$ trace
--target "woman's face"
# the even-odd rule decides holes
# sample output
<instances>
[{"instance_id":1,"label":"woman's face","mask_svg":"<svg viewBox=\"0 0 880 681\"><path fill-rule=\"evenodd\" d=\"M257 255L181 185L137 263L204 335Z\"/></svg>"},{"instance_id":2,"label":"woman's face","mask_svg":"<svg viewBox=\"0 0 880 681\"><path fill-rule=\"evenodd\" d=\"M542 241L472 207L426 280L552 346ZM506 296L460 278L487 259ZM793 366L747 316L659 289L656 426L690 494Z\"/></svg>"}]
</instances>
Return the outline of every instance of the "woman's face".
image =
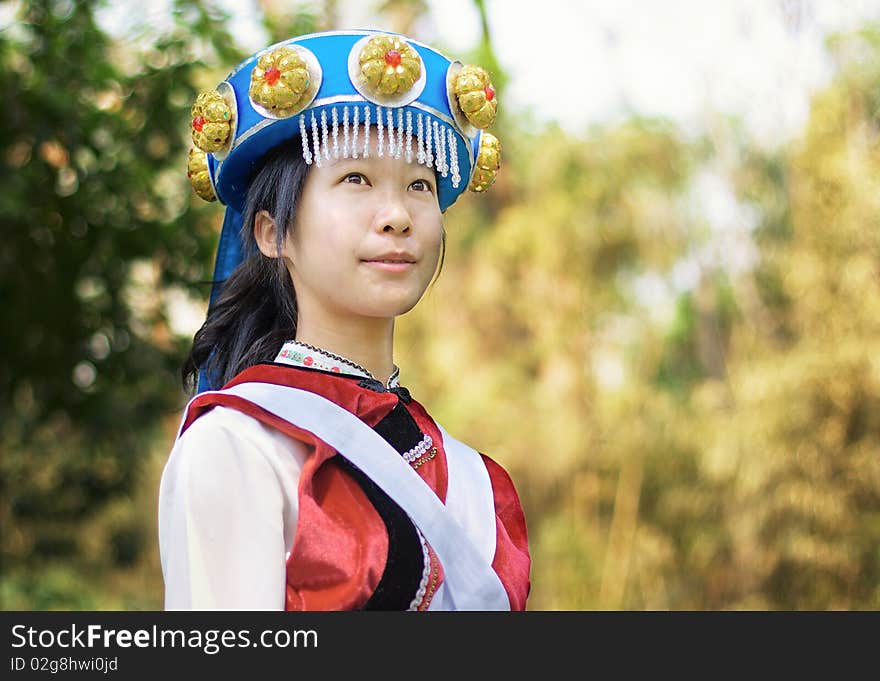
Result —
<instances>
[{"instance_id":1,"label":"woman's face","mask_svg":"<svg viewBox=\"0 0 880 681\"><path fill-rule=\"evenodd\" d=\"M281 250L293 280L301 320L314 319L329 324L358 317L391 319L410 310L420 299L435 273L441 248L443 229L434 170L385 155L380 158L373 147L369 158L326 160L310 169L297 208L296 219Z\"/></svg>"}]
</instances>

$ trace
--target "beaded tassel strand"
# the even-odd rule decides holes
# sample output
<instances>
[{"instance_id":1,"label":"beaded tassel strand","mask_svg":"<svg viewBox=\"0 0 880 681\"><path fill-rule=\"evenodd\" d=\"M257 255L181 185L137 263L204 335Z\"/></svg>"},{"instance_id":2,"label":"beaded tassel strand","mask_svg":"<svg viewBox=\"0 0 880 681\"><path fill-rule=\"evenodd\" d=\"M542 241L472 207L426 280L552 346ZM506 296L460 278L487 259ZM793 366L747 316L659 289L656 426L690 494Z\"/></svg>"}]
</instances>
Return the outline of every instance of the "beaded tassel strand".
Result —
<instances>
[{"instance_id":1,"label":"beaded tassel strand","mask_svg":"<svg viewBox=\"0 0 880 681\"><path fill-rule=\"evenodd\" d=\"M324 158L329 160L330 156L329 141L329 135L328 130L326 110L322 110L321 113L322 147Z\"/></svg>"},{"instance_id":2,"label":"beaded tassel strand","mask_svg":"<svg viewBox=\"0 0 880 681\"><path fill-rule=\"evenodd\" d=\"M376 107L377 129L377 152L380 159L384 154L384 125L382 113L382 107L378 106Z\"/></svg>"},{"instance_id":3,"label":"beaded tassel strand","mask_svg":"<svg viewBox=\"0 0 880 681\"><path fill-rule=\"evenodd\" d=\"M458 188L461 179L460 170L458 163L458 156L457 145L454 132L451 129L447 128L448 143L449 149L449 154L451 163L452 183L454 188Z\"/></svg>"},{"instance_id":4,"label":"beaded tassel strand","mask_svg":"<svg viewBox=\"0 0 880 681\"><path fill-rule=\"evenodd\" d=\"M365 107L364 122L364 137L363 158L369 158L369 147L370 127L371 107Z\"/></svg>"},{"instance_id":5,"label":"beaded tassel strand","mask_svg":"<svg viewBox=\"0 0 880 681\"><path fill-rule=\"evenodd\" d=\"M338 160L339 158L338 119L337 108L333 107L331 111L332 127L333 149L333 153L334 159Z\"/></svg>"},{"instance_id":6,"label":"beaded tassel strand","mask_svg":"<svg viewBox=\"0 0 880 681\"><path fill-rule=\"evenodd\" d=\"M299 123L301 143L303 152L303 157L307 165L312 165L312 155L309 146L309 141L305 121L305 114L299 114Z\"/></svg>"},{"instance_id":7,"label":"beaded tassel strand","mask_svg":"<svg viewBox=\"0 0 880 681\"><path fill-rule=\"evenodd\" d=\"M352 158L357 159L358 157L358 152L357 143L359 127L359 113L360 109L355 105L353 113L352 148Z\"/></svg>"},{"instance_id":8,"label":"beaded tassel strand","mask_svg":"<svg viewBox=\"0 0 880 681\"><path fill-rule=\"evenodd\" d=\"M422 113L418 113L417 118L417 162L420 164L424 164L426 159L426 155L424 147L423 124L423 117Z\"/></svg>"},{"instance_id":9,"label":"beaded tassel strand","mask_svg":"<svg viewBox=\"0 0 880 681\"><path fill-rule=\"evenodd\" d=\"M433 167L432 138L432 129L430 119L425 121L426 132L425 141L426 141L425 164L429 169Z\"/></svg>"},{"instance_id":10,"label":"beaded tassel strand","mask_svg":"<svg viewBox=\"0 0 880 681\"><path fill-rule=\"evenodd\" d=\"M316 118L314 112L311 113L311 126L313 142L314 156L315 162L318 167L322 166L321 157L321 153L319 135L319 131Z\"/></svg>"},{"instance_id":11,"label":"beaded tassel strand","mask_svg":"<svg viewBox=\"0 0 880 681\"><path fill-rule=\"evenodd\" d=\"M345 106L343 109L343 157L347 159L349 156L349 107Z\"/></svg>"},{"instance_id":12,"label":"beaded tassel strand","mask_svg":"<svg viewBox=\"0 0 880 681\"><path fill-rule=\"evenodd\" d=\"M412 163L412 112L407 109L406 116L406 159L407 163Z\"/></svg>"}]
</instances>

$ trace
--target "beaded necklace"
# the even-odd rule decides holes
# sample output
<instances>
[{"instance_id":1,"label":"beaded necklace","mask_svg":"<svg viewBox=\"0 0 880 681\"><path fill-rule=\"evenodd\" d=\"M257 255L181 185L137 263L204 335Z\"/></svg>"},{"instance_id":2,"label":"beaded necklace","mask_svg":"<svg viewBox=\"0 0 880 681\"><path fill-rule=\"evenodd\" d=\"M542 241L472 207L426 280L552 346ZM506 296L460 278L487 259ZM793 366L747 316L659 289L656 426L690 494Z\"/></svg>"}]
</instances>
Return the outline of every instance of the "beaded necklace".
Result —
<instances>
[{"instance_id":1,"label":"beaded necklace","mask_svg":"<svg viewBox=\"0 0 880 681\"><path fill-rule=\"evenodd\" d=\"M364 367L346 358L323 349L298 341L292 340L285 343L275 359L276 362L339 373L353 374L374 380L378 380ZM387 387L391 388L399 386L399 368L395 366L389 379Z\"/></svg>"}]
</instances>

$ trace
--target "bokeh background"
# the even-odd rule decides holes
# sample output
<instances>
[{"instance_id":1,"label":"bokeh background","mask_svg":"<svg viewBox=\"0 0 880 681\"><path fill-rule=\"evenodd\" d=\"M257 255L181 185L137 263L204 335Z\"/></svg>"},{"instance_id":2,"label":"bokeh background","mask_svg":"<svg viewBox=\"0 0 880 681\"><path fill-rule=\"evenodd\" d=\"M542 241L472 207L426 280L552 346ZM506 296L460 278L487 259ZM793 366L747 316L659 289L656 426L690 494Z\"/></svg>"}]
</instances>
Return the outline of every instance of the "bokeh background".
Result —
<instances>
[{"instance_id":1,"label":"bokeh background","mask_svg":"<svg viewBox=\"0 0 880 681\"><path fill-rule=\"evenodd\" d=\"M501 104L494 132L503 142L503 170L488 195L463 197L447 215L448 247L443 273L419 306L399 321L396 357L405 383L447 429L497 459L512 473L525 505L533 559L531 610L878 609L880 598L880 3L797 0L701 3L426 0L282 2L36 0L0 3L0 442L0 594L3 609L161 609L163 594L155 528L158 484L185 399L177 374L193 333L203 319L222 208L196 199L185 176L191 103L199 90L214 87L240 59L273 41L315 30L363 26L402 31L492 72Z\"/></svg>"}]
</instances>

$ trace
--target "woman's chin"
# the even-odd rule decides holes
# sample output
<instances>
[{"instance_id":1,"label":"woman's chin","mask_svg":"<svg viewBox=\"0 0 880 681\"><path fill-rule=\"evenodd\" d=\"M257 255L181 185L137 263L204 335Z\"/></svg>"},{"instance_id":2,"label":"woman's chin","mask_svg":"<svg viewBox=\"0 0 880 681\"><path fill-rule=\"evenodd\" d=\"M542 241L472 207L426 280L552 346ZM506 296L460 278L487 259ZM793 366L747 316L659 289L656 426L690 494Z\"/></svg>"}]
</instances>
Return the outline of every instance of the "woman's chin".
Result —
<instances>
[{"instance_id":1,"label":"woman's chin","mask_svg":"<svg viewBox=\"0 0 880 681\"><path fill-rule=\"evenodd\" d=\"M408 285L404 286L382 285L369 296L370 302L364 306L364 312L369 316L391 318L407 313L416 305L423 296L425 288Z\"/></svg>"},{"instance_id":2,"label":"woman's chin","mask_svg":"<svg viewBox=\"0 0 880 681\"><path fill-rule=\"evenodd\" d=\"M410 295L397 298L390 297L378 304L373 304L361 310L361 314L366 317L376 318L391 319L407 313L413 309L421 297L421 295L416 297Z\"/></svg>"}]
</instances>

